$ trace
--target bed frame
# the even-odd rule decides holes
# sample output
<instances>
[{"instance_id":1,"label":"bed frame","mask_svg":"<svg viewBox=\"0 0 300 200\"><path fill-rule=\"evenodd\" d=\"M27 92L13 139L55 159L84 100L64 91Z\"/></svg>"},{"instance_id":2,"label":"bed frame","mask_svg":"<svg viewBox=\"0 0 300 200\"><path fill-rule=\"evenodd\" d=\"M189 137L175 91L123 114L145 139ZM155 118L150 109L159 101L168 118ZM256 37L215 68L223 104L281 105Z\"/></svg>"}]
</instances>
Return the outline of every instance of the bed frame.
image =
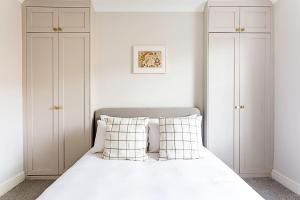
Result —
<instances>
[{"instance_id":1,"label":"bed frame","mask_svg":"<svg viewBox=\"0 0 300 200\"><path fill-rule=\"evenodd\" d=\"M97 120L99 120L101 115L106 115L114 117L147 117L151 118L168 117L180 117L192 115L197 114L201 114L200 110L197 108L182 108L176 107L178 108L103 108L95 111L94 116L93 124L92 139L92 145L94 144L95 136L96 136L97 124Z\"/></svg>"}]
</instances>

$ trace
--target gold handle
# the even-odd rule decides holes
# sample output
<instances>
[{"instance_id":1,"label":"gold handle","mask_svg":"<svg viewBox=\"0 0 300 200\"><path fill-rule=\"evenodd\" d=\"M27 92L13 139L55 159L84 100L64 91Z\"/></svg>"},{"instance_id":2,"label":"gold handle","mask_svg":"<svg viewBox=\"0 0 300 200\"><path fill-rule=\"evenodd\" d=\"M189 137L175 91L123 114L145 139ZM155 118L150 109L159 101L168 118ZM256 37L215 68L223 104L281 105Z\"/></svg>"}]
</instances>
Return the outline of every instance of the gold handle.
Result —
<instances>
[{"instance_id":1,"label":"gold handle","mask_svg":"<svg viewBox=\"0 0 300 200\"><path fill-rule=\"evenodd\" d=\"M236 32L240 32L242 30L240 28L236 28Z\"/></svg>"},{"instance_id":2,"label":"gold handle","mask_svg":"<svg viewBox=\"0 0 300 200\"><path fill-rule=\"evenodd\" d=\"M244 109L246 107L242 105L243 106L235 106L235 109Z\"/></svg>"},{"instance_id":3,"label":"gold handle","mask_svg":"<svg viewBox=\"0 0 300 200\"><path fill-rule=\"evenodd\" d=\"M60 108L57 106L53 106L52 109L54 110L58 110Z\"/></svg>"},{"instance_id":4,"label":"gold handle","mask_svg":"<svg viewBox=\"0 0 300 200\"><path fill-rule=\"evenodd\" d=\"M58 30L58 28L54 27L53 30L55 32L59 31Z\"/></svg>"},{"instance_id":5,"label":"gold handle","mask_svg":"<svg viewBox=\"0 0 300 200\"><path fill-rule=\"evenodd\" d=\"M62 28L60 27L59 26L58 31L62 31Z\"/></svg>"},{"instance_id":6,"label":"gold handle","mask_svg":"<svg viewBox=\"0 0 300 200\"><path fill-rule=\"evenodd\" d=\"M60 106L53 106L52 109L55 110L60 110L64 107Z\"/></svg>"},{"instance_id":7,"label":"gold handle","mask_svg":"<svg viewBox=\"0 0 300 200\"><path fill-rule=\"evenodd\" d=\"M245 28L241 28L241 31L244 32L245 30Z\"/></svg>"}]
</instances>

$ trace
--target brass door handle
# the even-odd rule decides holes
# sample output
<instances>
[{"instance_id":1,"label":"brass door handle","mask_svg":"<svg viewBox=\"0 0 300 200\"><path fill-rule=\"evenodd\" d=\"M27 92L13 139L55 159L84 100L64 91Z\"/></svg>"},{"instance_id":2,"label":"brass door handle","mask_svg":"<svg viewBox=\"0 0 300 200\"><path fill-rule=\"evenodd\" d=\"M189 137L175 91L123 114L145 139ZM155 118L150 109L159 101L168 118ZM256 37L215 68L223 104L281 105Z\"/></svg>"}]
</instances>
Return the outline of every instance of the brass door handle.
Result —
<instances>
[{"instance_id":1,"label":"brass door handle","mask_svg":"<svg viewBox=\"0 0 300 200\"><path fill-rule=\"evenodd\" d=\"M52 109L54 110L58 110L58 106L53 106Z\"/></svg>"},{"instance_id":2,"label":"brass door handle","mask_svg":"<svg viewBox=\"0 0 300 200\"><path fill-rule=\"evenodd\" d=\"M54 27L53 30L55 32L59 31L58 30L58 28Z\"/></svg>"},{"instance_id":3,"label":"brass door handle","mask_svg":"<svg viewBox=\"0 0 300 200\"><path fill-rule=\"evenodd\" d=\"M64 108L61 106L53 106L52 109L55 110L60 110Z\"/></svg>"},{"instance_id":4,"label":"brass door handle","mask_svg":"<svg viewBox=\"0 0 300 200\"><path fill-rule=\"evenodd\" d=\"M58 27L58 31L62 31L62 28L60 27Z\"/></svg>"},{"instance_id":5,"label":"brass door handle","mask_svg":"<svg viewBox=\"0 0 300 200\"><path fill-rule=\"evenodd\" d=\"M240 28L236 28L236 32L240 32L242 30Z\"/></svg>"},{"instance_id":6,"label":"brass door handle","mask_svg":"<svg viewBox=\"0 0 300 200\"><path fill-rule=\"evenodd\" d=\"M245 30L245 28L241 28L241 31L244 32Z\"/></svg>"},{"instance_id":7,"label":"brass door handle","mask_svg":"<svg viewBox=\"0 0 300 200\"><path fill-rule=\"evenodd\" d=\"M240 105L240 109L244 109L245 107L243 104L241 107Z\"/></svg>"}]
</instances>

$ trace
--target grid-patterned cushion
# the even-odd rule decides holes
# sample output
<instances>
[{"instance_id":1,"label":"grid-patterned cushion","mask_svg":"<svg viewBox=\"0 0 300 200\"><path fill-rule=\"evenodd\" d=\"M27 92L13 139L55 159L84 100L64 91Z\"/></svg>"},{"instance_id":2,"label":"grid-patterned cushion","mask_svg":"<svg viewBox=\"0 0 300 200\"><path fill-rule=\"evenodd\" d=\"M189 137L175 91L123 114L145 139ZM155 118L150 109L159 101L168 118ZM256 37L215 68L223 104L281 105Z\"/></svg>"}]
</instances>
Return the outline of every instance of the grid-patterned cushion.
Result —
<instances>
[{"instance_id":1,"label":"grid-patterned cushion","mask_svg":"<svg viewBox=\"0 0 300 200\"><path fill-rule=\"evenodd\" d=\"M104 145L103 158L111 160L124 160L143 161L148 158L146 152L147 148L147 138L146 127L148 122L148 118L120 118L114 117L102 116L101 119L105 120L106 124L106 131L104 139Z\"/></svg>"},{"instance_id":2,"label":"grid-patterned cushion","mask_svg":"<svg viewBox=\"0 0 300 200\"><path fill-rule=\"evenodd\" d=\"M176 118L160 118L159 122L160 126L160 160L165 160L186 159L196 159L200 158L200 147L202 146L201 127L202 117L198 115L194 115L192 116Z\"/></svg>"}]
</instances>

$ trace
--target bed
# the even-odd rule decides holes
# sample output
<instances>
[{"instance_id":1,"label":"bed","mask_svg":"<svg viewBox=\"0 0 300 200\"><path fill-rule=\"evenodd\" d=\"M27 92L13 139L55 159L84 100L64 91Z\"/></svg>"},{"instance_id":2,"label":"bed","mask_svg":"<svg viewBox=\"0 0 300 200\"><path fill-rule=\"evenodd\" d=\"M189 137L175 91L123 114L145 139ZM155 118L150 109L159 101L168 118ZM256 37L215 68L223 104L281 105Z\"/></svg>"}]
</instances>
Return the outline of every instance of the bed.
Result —
<instances>
[{"instance_id":1,"label":"bed","mask_svg":"<svg viewBox=\"0 0 300 200\"><path fill-rule=\"evenodd\" d=\"M204 199L202 200L225 199L231 200L264 199L259 195L228 167L205 148L203 146L201 159L189 160L180 160L158 161L158 153L148 153L149 159L144 162L140 162L119 160L105 160L101 158L101 153L94 154L89 151L76 163L52 184L37 200L66 200L70 199L75 200L91 200L93 199L114 200L195 200ZM100 115L106 115L122 117L132 117L141 116L155 118L162 116L166 117L179 116L185 116L199 113L199 110L195 108L159 108L137 109L131 108L118 109L101 109L95 112L95 120L99 119Z\"/></svg>"}]
</instances>

